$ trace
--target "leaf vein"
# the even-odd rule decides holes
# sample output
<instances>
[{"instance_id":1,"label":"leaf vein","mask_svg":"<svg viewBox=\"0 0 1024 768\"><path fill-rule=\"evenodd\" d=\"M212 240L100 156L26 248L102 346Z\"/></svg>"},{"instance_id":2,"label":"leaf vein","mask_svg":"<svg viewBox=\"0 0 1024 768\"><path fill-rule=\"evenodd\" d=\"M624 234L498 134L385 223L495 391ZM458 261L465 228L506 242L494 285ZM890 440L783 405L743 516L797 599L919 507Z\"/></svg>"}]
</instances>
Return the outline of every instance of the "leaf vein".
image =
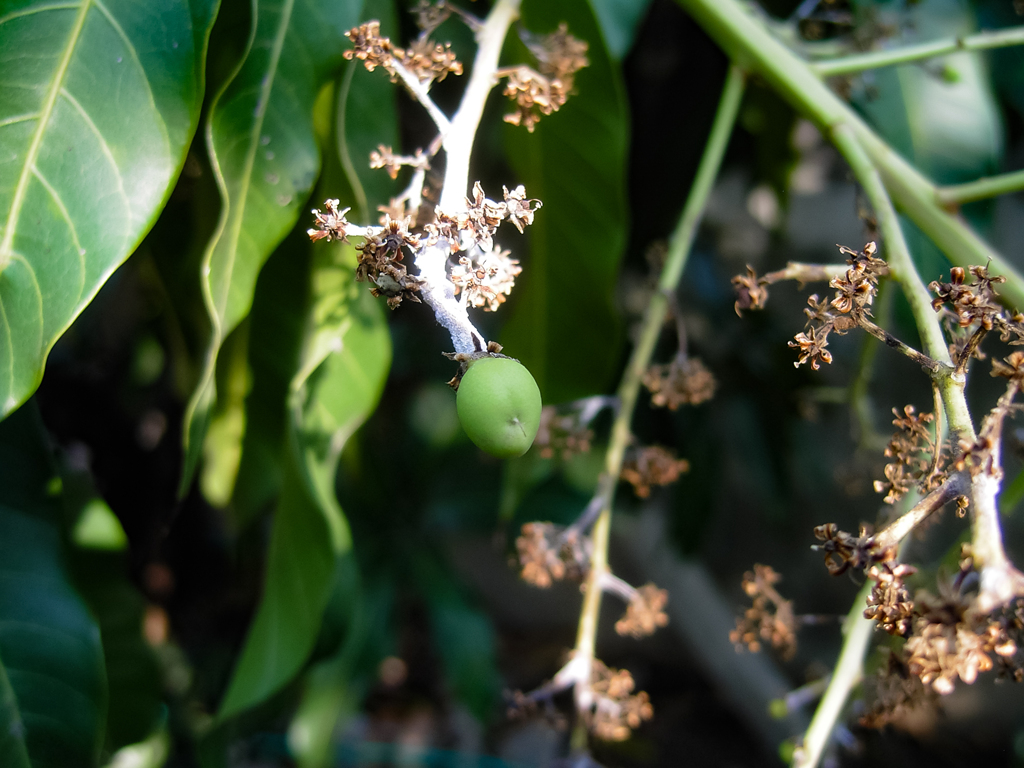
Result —
<instances>
[{"instance_id":1,"label":"leaf vein","mask_svg":"<svg viewBox=\"0 0 1024 768\"><path fill-rule=\"evenodd\" d=\"M0 274L5 269L11 257L13 240L31 174L30 169L35 163L48 124L52 115L57 96L62 88L72 56L79 40L92 0L83 0L66 45L41 109L39 123L35 131L17 183L4 230L3 238L0 242Z\"/></svg>"}]
</instances>

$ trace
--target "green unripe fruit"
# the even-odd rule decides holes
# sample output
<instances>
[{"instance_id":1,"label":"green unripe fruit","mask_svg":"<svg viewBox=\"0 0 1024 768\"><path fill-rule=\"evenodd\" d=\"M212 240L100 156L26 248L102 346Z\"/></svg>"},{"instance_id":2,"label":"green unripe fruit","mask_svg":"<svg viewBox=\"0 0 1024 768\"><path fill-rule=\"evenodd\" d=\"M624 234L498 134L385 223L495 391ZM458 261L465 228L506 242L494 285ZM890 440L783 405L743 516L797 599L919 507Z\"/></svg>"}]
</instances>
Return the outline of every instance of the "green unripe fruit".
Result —
<instances>
[{"instance_id":1,"label":"green unripe fruit","mask_svg":"<svg viewBox=\"0 0 1024 768\"><path fill-rule=\"evenodd\" d=\"M525 454L532 444L539 428L542 400L538 386L529 371L516 360L497 357L485 357L472 362L461 380L457 394L457 410L462 426L473 442L483 450L499 458L513 458Z\"/></svg>"}]
</instances>

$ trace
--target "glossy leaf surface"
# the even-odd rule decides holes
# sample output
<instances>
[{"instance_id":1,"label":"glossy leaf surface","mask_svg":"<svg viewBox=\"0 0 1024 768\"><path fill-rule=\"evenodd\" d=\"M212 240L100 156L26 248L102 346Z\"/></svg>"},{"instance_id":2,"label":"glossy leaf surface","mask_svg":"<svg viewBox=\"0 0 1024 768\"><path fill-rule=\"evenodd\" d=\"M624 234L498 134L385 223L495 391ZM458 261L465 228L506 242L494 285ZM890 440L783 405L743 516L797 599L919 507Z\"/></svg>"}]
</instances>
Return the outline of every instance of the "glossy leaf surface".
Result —
<instances>
[{"instance_id":1,"label":"glossy leaf surface","mask_svg":"<svg viewBox=\"0 0 1024 768\"><path fill-rule=\"evenodd\" d=\"M11 768L87 766L96 764L103 735L107 694L99 630L69 581L63 560L59 526L61 507L44 434L34 408L24 407L0 425L0 643L0 765Z\"/></svg>"},{"instance_id":2,"label":"glossy leaf surface","mask_svg":"<svg viewBox=\"0 0 1024 768\"><path fill-rule=\"evenodd\" d=\"M38 387L47 354L55 342L152 226L177 176L196 127L203 94L205 48L217 0L136 3L125 0L84 0L78 3L6 1L0 3L0 197L0 418L10 413Z\"/></svg>"},{"instance_id":3,"label":"glossy leaf surface","mask_svg":"<svg viewBox=\"0 0 1024 768\"><path fill-rule=\"evenodd\" d=\"M285 0L281 2L253 1L253 30L247 53L238 70L216 97L206 129L208 149L221 192L222 206L220 221L204 257L202 279L212 330L204 371L186 414L186 461L182 489L187 488L198 462L210 412L216 397L215 371L218 351L224 339L251 310L257 275L270 254L293 227L320 172L321 157L313 126L313 108L318 92L342 60L342 53L348 46L343 34L358 22L363 0Z\"/></svg>"},{"instance_id":4,"label":"glossy leaf surface","mask_svg":"<svg viewBox=\"0 0 1024 768\"><path fill-rule=\"evenodd\" d=\"M522 258L524 270L511 299L514 309L500 339L508 354L521 360L536 378L546 402L566 401L607 387L616 365L620 329L612 300L626 234L625 169L628 126L627 106L618 71L603 45L600 28L588 3L556 5L534 0L523 3L522 23L534 34L547 34L565 20L572 35L588 42L590 65L577 74L574 93L560 111L542 119L533 134L510 125L506 143L509 159L528 195L544 202L529 230L529 252ZM524 48L514 45L516 58L530 60Z\"/></svg>"}]
</instances>

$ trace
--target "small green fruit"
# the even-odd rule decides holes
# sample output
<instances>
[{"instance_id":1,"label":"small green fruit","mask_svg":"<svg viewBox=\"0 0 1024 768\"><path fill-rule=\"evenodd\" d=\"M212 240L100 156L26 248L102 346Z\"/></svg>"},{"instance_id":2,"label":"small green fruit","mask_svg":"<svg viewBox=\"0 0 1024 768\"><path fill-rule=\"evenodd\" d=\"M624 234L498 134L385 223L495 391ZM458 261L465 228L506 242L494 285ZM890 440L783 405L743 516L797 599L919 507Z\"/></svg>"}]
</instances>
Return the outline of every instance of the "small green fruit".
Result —
<instances>
[{"instance_id":1,"label":"small green fruit","mask_svg":"<svg viewBox=\"0 0 1024 768\"><path fill-rule=\"evenodd\" d=\"M457 395L457 411L464 430L478 447L499 458L511 458L523 455L531 446L539 428L542 400L538 386L529 371L516 360L497 357L485 357L471 362L460 383Z\"/></svg>"}]
</instances>

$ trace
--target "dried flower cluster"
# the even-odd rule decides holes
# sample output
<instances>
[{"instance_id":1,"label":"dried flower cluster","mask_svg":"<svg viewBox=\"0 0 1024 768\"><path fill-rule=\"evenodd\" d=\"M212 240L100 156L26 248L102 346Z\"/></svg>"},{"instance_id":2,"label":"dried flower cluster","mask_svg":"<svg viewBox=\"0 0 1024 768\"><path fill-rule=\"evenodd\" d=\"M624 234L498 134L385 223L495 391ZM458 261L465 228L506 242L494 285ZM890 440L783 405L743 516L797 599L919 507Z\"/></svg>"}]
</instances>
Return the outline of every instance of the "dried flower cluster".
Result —
<instances>
[{"instance_id":1,"label":"dried flower cluster","mask_svg":"<svg viewBox=\"0 0 1024 768\"><path fill-rule=\"evenodd\" d=\"M554 581L565 579L579 580L586 572L589 560L585 547L587 540L579 535L576 530L563 528L550 523L530 522L522 526L520 536L515 540L522 578L537 587L542 588L550 587Z\"/></svg>"},{"instance_id":2,"label":"dried flower cluster","mask_svg":"<svg viewBox=\"0 0 1024 768\"><path fill-rule=\"evenodd\" d=\"M405 166L428 171L430 167L428 159L422 150L417 149L414 155L410 156L396 155L390 146L378 145L377 149L370 154L370 169L386 169L391 179L397 179L401 167Z\"/></svg>"},{"instance_id":3,"label":"dried flower cluster","mask_svg":"<svg viewBox=\"0 0 1024 768\"><path fill-rule=\"evenodd\" d=\"M885 480L874 481L874 489L879 493L885 493L884 502L892 505L915 486L923 493L930 491L946 477L941 470L941 449L929 426L935 421L933 413L917 413L913 405L906 405L903 417L893 408L895 418L892 423L897 429L884 451L885 456L893 460L884 467Z\"/></svg>"},{"instance_id":4,"label":"dried flower cluster","mask_svg":"<svg viewBox=\"0 0 1024 768\"><path fill-rule=\"evenodd\" d=\"M595 434L581 418L579 412L560 414L556 406L546 406L542 409L539 429L533 447L538 450L541 457L547 459L557 456L565 460L576 454L589 452Z\"/></svg>"},{"instance_id":5,"label":"dried flower cluster","mask_svg":"<svg viewBox=\"0 0 1024 768\"><path fill-rule=\"evenodd\" d=\"M652 634L659 628L668 625L668 617L664 610L668 600L668 592L652 584L646 584L635 591L627 606L626 614L616 623L615 628L618 634L631 636L638 639Z\"/></svg>"},{"instance_id":6,"label":"dried flower cluster","mask_svg":"<svg viewBox=\"0 0 1024 768\"><path fill-rule=\"evenodd\" d=\"M524 65L503 69L498 74L506 79L504 94L516 103L515 111L505 116L505 121L517 126L522 125L532 132L542 116L558 111L566 102L573 87L575 73L589 64L586 55L588 44L573 37L563 22L556 31L547 35L527 40L527 46L538 61L539 71Z\"/></svg>"},{"instance_id":7,"label":"dried flower cluster","mask_svg":"<svg viewBox=\"0 0 1024 768\"><path fill-rule=\"evenodd\" d=\"M395 219L385 213L379 226L358 227L348 222L345 216L349 209L338 210L338 200L326 200L323 211L314 208L315 226L307 232L312 240L346 240L350 236L361 236L364 240L357 248L360 257L356 275L358 280L372 282L374 296L385 295L392 310L404 299L419 301L417 294L423 287L421 278L409 274L404 263L406 253L414 255L425 247L443 246L455 259L447 275L465 305L494 311L507 299L521 270L520 263L493 243L493 237L499 225L507 219L521 232L532 222L541 202L527 198L522 185L511 191L504 187L504 202L497 203L486 198L480 184L475 182L473 200L467 200L467 209L452 216L435 209L435 220L424 225L421 233L410 233L411 218ZM392 155L380 154L381 168L398 160Z\"/></svg>"},{"instance_id":8,"label":"dried flower cluster","mask_svg":"<svg viewBox=\"0 0 1024 768\"><path fill-rule=\"evenodd\" d=\"M759 278L756 272L752 267L748 266L746 275L735 275L731 280L736 294L736 300L734 306L737 315L742 316L742 310L762 310L768 301L768 281L763 278Z\"/></svg>"},{"instance_id":9,"label":"dried flower cluster","mask_svg":"<svg viewBox=\"0 0 1024 768\"><path fill-rule=\"evenodd\" d=\"M633 694L635 683L628 670L617 670L609 668L595 658L592 665L592 675L589 688L592 700L591 710L583 712L594 735L607 741L621 741L629 738L631 731L639 727L644 720L648 720L654 715L648 694L643 691Z\"/></svg>"},{"instance_id":10,"label":"dried flower cluster","mask_svg":"<svg viewBox=\"0 0 1024 768\"><path fill-rule=\"evenodd\" d=\"M767 643L785 658L791 658L796 650L796 619L791 601L784 599L773 586L781 580L780 575L767 565L755 564L754 570L745 573L742 583L743 590L754 602L737 621L737 627L730 632L730 640L739 651L745 648L751 652L759 652L763 643Z\"/></svg>"},{"instance_id":11,"label":"dried flower cluster","mask_svg":"<svg viewBox=\"0 0 1024 768\"><path fill-rule=\"evenodd\" d=\"M442 80L449 74L461 75L463 71L462 63L458 62L448 43L441 45L429 40L425 31L407 50L393 45L390 39L381 35L379 21L371 21L345 32L354 47L343 54L347 60L357 59L362 61L367 70L372 72L378 67L385 69L391 76L393 81L397 81L399 65L407 70L423 85Z\"/></svg>"},{"instance_id":12,"label":"dried flower cluster","mask_svg":"<svg viewBox=\"0 0 1024 768\"><path fill-rule=\"evenodd\" d=\"M677 459L673 451L659 446L648 446L635 451L630 459L624 463L621 472L621 479L633 485L635 494L641 498L647 498L650 494L652 486L672 484L681 475L689 470L689 462L684 459Z\"/></svg>"},{"instance_id":13,"label":"dried flower cluster","mask_svg":"<svg viewBox=\"0 0 1024 768\"><path fill-rule=\"evenodd\" d=\"M648 369L643 378L643 384L652 393L651 402L658 407L665 407L674 411L681 405L698 405L712 398L716 389L717 383L712 373L700 359L679 355L668 365L655 365Z\"/></svg>"},{"instance_id":14,"label":"dried flower cluster","mask_svg":"<svg viewBox=\"0 0 1024 768\"><path fill-rule=\"evenodd\" d=\"M831 363L832 357L827 348L829 334L833 331L841 335L865 323L871 316L871 305L877 292L879 278L889 272L884 260L875 257L876 247L873 242L867 244L861 252L840 246L840 251L848 256L847 262L849 268L844 276L831 279L830 286L836 290L833 299L819 301L816 294L808 298L807 320L804 332L798 333L789 346L799 349L799 358L795 365L809 363L814 370L818 369L821 363Z\"/></svg>"},{"instance_id":15,"label":"dried flower cluster","mask_svg":"<svg viewBox=\"0 0 1024 768\"><path fill-rule=\"evenodd\" d=\"M914 604L904 581L906 577L916 573L917 569L912 566L896 562L894 557L873 565L867 572L867 576L876 582L867 600L867 607L864 613L865 618L875 620L884 630L893 635L906 636L910 633Z\"/></svg>"}]
</instances>

